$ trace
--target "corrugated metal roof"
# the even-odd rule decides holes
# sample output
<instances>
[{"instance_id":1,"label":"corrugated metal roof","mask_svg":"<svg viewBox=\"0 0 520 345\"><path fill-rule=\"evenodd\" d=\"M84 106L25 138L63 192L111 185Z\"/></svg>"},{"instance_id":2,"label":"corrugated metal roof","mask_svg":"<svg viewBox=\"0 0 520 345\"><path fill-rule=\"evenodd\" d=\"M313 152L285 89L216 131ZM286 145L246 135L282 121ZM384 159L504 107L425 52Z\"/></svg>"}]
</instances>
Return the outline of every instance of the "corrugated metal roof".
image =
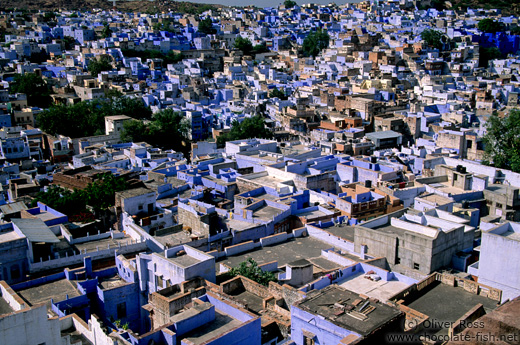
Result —
<instances>
[{"instance_id":1,"label":"corrugated metal roof","mask_svg":"<svg viewBox=\"0 0 520 345\"><path fill-rule=\"evenodd\" d=\"M24 202L20 201L3 205L0 206L0 211L5 214L11 214L19 212L23 210L27 210L28 209Z\"/></svg>"},{"instance_id":2,"label":"corrugated metal roof","mask_svg":"<svg viewBox=\"0 0 520 345\"><path fill-rule=\"evenodd\" d=\"M30 242L60 243L60 241L54 234L46 224L40 219L12 219L12 223L25 235Z\"/></svg>"}]
</instances>

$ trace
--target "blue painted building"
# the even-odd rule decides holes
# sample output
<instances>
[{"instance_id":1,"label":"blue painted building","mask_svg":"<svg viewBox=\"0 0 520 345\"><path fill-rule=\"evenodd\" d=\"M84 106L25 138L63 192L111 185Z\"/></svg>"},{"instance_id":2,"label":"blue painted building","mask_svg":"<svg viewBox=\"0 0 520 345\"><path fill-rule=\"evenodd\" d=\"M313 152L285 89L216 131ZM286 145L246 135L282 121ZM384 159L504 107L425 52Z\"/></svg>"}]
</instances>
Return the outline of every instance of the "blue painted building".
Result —
<instances>
[{"instance_id":1,"label":"blue painted building","mask_svg":"<svg viewBox=\"0 0 520 345\"><path fill-rule=\"evenodd\" d=\"M305 345L311 343L323 345L334 345L342 343L346 344L360 340L367 340L374 344L385 343L384 339L385 333L402 331L405 316L400 310L372 299L365 298L351 291L342 288L336 285L331 285L321 290L309 293L306 298L294 304L291 308L291 338L298 345Z\"/></svg>"}]
</instances>

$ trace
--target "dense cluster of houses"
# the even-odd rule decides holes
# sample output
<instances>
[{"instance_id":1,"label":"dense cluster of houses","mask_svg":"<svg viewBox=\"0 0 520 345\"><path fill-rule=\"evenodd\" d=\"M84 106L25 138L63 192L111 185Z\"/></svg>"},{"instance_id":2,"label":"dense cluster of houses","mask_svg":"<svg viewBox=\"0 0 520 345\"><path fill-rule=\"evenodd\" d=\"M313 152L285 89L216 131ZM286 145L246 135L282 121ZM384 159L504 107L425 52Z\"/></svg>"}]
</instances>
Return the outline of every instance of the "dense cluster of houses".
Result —
<instances>
[{"instance_id":1,"label":"dense cluster of houses","mask_svg":"<svg viewBox=\"0 0 520 345\"><path fill-rule=\"evenodd\" d=\"M198 15L171 13L122 13L117 11L59 12L49 16L19 12L0 13L0 27L10 28L0 52L0 327L0 344L124 344L128 345L173 344L366 344L421 341L457 343L457 339L477 340L484 332L498 342L519 333L518 319L520 287L520 173L484 165L483 139L490 116L505 116L518 105L520 92L518 18L502 16L498 10L421 10L427 3L403 0L327 6L285 4L275 8L215 8ZM104 135L75 138L38 129L38 114L45 110L28 104L27 95L10 93L15 74L39 74L53 90L53 103L70 105L105 98L111 90L142 101L155 112L172 108L190 122L191 156L140 142L122 142L121 135L131 117L123 114L105 117ZM78 214L68 214L38 199L55 185L68 190L84 190L108 173L125 180L126 188L115 193L113 205L101 211L88 206ZM220 148L214 139L229 131L234 122L262 115L273 139L251 138L228 141ZM316 27L329 33L328 47L315 57L306 57L301 44ZM245 261L276 278L265 284L231 273ZM88 71L89 62L108 55L112 69L93 76ZM488 17L503 23L501 33L479 32L478 22ZM248 56L233 44L239 36L265 48ZM433 29L443 34L436 49L421 39L421 32ZM199 24L205 18L211 18L214 33L199 32ZM484 61L490 48L497 48L503 58ZM164 63L172 51L179 57L177 62ZM31 64L30 59L43 54L48 60ZM158 57L140 58L153 50ZM481 329L467 326L475 320Z\"/></svg>"}]
</instances>

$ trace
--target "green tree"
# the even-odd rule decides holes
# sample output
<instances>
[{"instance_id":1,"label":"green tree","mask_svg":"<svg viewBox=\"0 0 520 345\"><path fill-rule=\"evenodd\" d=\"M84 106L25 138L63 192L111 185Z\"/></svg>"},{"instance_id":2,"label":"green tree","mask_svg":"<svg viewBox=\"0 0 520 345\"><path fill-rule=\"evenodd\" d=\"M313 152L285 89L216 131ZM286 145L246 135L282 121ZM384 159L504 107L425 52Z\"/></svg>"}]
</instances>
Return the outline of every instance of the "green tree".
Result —
<instances>
[{"instance_id":1,"label":"green tree","mask_svg":"<svg viewBox=\"0 0 520 345\"><path fill-rule=\"evenodd\" d=\"M233 121L232 126L230 132L222 134L217 137L217 144L219 147L223 147L227 141L237 140L251 138L262 138L269 139L273 137L272 132L265 126L265 122L262 116L258 115L249 118L245 118L240 124L237 120Z\"/></svg>"},{"instance_id":2,"label":"green tree","mask_svg":"<svg viewBox=\"0 0 520 345\"><path fill-rule=\"evenodd\" d=\"M88 70L92 76L97 77L100 72L104 71L109 71L113 69L112 63L111 62L112 60L110 56L106 55L102 55L99 59L94 59L89 62L88 66Z\"/></svg>"},{"instance_id":3,"label":"green tree","mask_svg":"<svg viewBox=\"0 0 520 345\"><path fill-rule=\"evenodd\" d=\"M147 126L143 122L139 120L131 120L123 123L123 129L121 133L120 137L123 142L138 142L147 141L150 137L147 132L148 130Z\"/></svg>"},{"instance_id":4,"label":"green tree","mask_svg":"<svg viewBox=\"0 0 520 345\"><path fill-rule=\"evenodd\" d=\"M486 33L494 33L498 32L503 31L503 24L499 22L489 18L485 18L485 19L480 20L477 25L478 29L483 32Z\"/></svg>"},{"instance_id":5,"label":"green tree","mask_svg":"<svg viewBox=\"0 0 520 345\"><path fill-rule=\"evenodd\" d=\"M283 100L287 100L288 98L284 91L282 91L275 87L269 94L269 97L274 98L276 97L281 99Z\"/></svg>"},{"instance_id":6,"label":"green tree","mask_svg":"<svg viewBox=\"0 0 520 345\"><path fill-rule=\"evenodd\" d=\"M107 38L111 37L113 32L109 26L110 25L106 24L103 29L101 35L102 38Z\"/></svg>"},{"instance_id":7,"label":"green tree","mask_svg":"<svg viewBox=\"0 0 520 345\"><path fill-rule=\"evenodd\" d=\"M182 54L183 53L179 52L178 53L172 50L171 50L165 55L163 59L165 64L169 64L176 63L180 61L182 61Z\"/></svg>"},{"instance_id":8,"label":"green tree","mask_svg":"<svg viewBox=\"0 0 520 345\"><path fill-rule=\"evenodd\" d=\"M102 106L103 116L123 114L136 119L151 119L152 111L145 104L140 98L122 97L117 97L109 100L99 102Z\"/></svg>"},{"instance_id":9,"label":"green tree","mask_svg":"<svg viewBox=\"0 0 520 345\"><path fill-rule=\"evenodd\" d=\"M277 279L274 273L270 272L263 272L254 259L248 257L247 261L241 262L238 267L233 267L229 272L230 275L234 277L239 275L245 277L265 286L268 286L270 281L276 282Z\"/></svg>"},{"instance_id":10,"label":"green tree","mask_svg":"<svg viewBox=\"0 0 520 345\"><path fill-rule=\"evenodd\" d=\"M502 58L502 54L500 50L496 47L487 48L479 47L479 67L483 67L487 69L489 61L496 59Z\"/></svg>"},{"instance_id":11,"label":"green tree","mask_svg":"<svg viewBox=\"0 0 520 345\"><path fill-rule=\"evenodd\" d=\"M56 19L56 15L55 13L51 11L52 12L45 12L44 17L44 21L46 22L50 22L55 20Z\"/></svg>"},{"instance_id":12,"label":"green tree","mask_svg":"<svg viewBox=\"0 0 520 345\"><path fill-rule=\"evenodd\" d=\"M261 44L255 45L253 48L253 53L255 54L259 54L269 52L269 50L264 42Z\"/></svg>"},{"instance_id":13,"label":"green tree","mask_svg":"<svg viewBox=\"0 0 520 345\"><path fill-rule=\"evenodd\" d=\"M214 34L216 33L216 29L213 28L213 25L212 20L209 16L204 19L200 21L198 27L198 31L207 35L210 34Z\"/></svg>"},{"instance_id":14,"label":"green tree","mask_svg":"<svg viewBox=\"0 0 520 345\"><path fill-rule=\"evenodd\" d=\"M285 8L288 9L292 8L298 4L295 1L291 0L285 0L284 3Z\"/></svg>"},{"instance_id":15,"label":"green tree","mask_svg":"<svg viewBox=\"0 0 520 345\"><path fill-rule=\"evenodd\" d=\"M305 56L310 56L315 57L320 54L321 50L328 48L329 44L330 37L327 32L320 29L318 31L312 32L304 39L302 47Z\"/></svg>"},{"instance_id":16,"label":"green tree","mask_svg":"<svg viewBox=\"0 0 520 345\"><path fill-rule=\"evenodd\" d=\"M152 120L145 124L141 121L133 120L124 123L121 135L122 141L131 142L139 142L144 141L154 146L166 149L170 149L187 154L190 148L188 136L190 129L189 121L179 112L175 112L171 109L165 109L154 114Z\"/></svg>"},{"instance_id":17,"label":"green tree","mask_svg":"<svg viewBox=\"0 0 520 345\"><path fill-rule=\"evenodd\" d=\"M165 22L161 23L155 23L152 27L153 30L156 31L162 31L173 32L170 28L170 23L168 22Z\"/></svg>"},{"instance_id":18,"label":"green tree","mask_svg":"<svg viewBox=\"0 0 520 345\"><path fill-rule=\"evenodd\" d=\"M44 131L53 135L60 134L74 138L104 134L104 116L119 115L123 114L138 119L151 119L151 110L143 103L141 99L124 97L114 97L106 99L99 99L91 101L83 101L73 105L55 105L44 111L38 115L38 126Z\"/></svg>"},{"instance_id":19,"label":"green tree","mask_svg":"<svg viewBox=\"0 0 520 345\"><path fill-rule=\"evenodd\" d=\"M503 118L496 116L490 116L486 125L486 133L483 138L484 143L485 155L484 164L493 166L498 168L511 170L520 174L520 109L513 109Z\"/></svg>"},{"instance_id":20,"label":"green tree","mask_svg":"<svg viewBox=\"0 0 520 345\"><path fill-rule=\"evenodd\" d=\"M33 73L26 73L22 75L16 74L10 88L11 93L23 93L27 95L27 100L29 105L42 107L45 108L49 106L51 102L50 93L49 89L46 82L44 81L42 77L37 75Z\"/></svg>"},{"instance_id":21,"label":"green tree","mask_svg":"<svg viewBox=\"0 0 520 345\"><path fill-rule=\"evenodd\" d=\"M65 36L62 40L64 46L66 50L68 50L73 49L73 48L76 43L75 39L74 38L69 36Z\"/></svg>"},{"instance_id":22,"label":"green tree","mask_svg":"<svg viewBox=\"0 0 520 345\"><path fill-rule=\"evenodd\" d=\"M110 98L118 98L123 96L123 95L120 90L113 88L109 88L105 93L105 97Z\"/></svg>"},{"instance_id":23,"label":"green tree","mask_svg":"<svg viewBox=\"0 0 520 345\"><path fill-rule=\"evenodd\" d=\"M425 29L425 30L421 32L421 39L425 41L426 42L428 46L439 49L443 48L442 47L442 33L436 30L430 29Z\"/></svg>"},{"instance_id":24,"label":"green tree","mask_svg":"<svg viewBox=\"0 0 520 345\"><path fill-rule=\"evenodd\" d=\"M121 191L127 189L127 184L124 178L115 176L110 173L104 173L97 180L90 184L83 190L77 190L71 191L55 185L51 185L46 191L39 192L31 202L31 206L36 206L39 201L67 215L72 216L77 213L84 211L87 205L92 206L96 212L107 208L115 204L115 192Z\"/></svg>"},{"instance_id":25,"label":"green tree","mask_svg":"<svg viewBox=\"0 0 520 345\"><path fill-rule=\"evenodd\" d=\"M234 44L234 48L241 50L244 54L245 55L250 55L253 50L253 46L250 40L249 39L238 36L235 41Z\"/></svg>"}]
</instances>

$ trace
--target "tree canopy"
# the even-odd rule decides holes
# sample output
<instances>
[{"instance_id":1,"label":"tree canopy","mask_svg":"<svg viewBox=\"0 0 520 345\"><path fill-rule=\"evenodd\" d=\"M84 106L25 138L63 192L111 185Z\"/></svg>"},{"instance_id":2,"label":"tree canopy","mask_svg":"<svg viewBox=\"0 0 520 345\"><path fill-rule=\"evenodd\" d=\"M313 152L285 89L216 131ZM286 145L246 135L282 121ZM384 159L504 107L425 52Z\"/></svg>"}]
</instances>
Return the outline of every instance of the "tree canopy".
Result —
<instances>
[{"instance_id":1,"label":"tree canopy","mask_svg":"<svg viewBox=\"0 0 520 345\"><path fill-rule=\"evenodd\" d=\"M329 44L330 37L327 32L320 29L318 31L312 32L304 39L302 47L305 56L310 56L315 57L324 49L328 48Z\"/></svg>"},{"instance_id":2,"label":"tree canopy","mask_svg":"<svg viewBox=\"0 0 520 345\"><path fill-rule=\"evenodd\" d=\"M296 1L290 0L285 0L284 3L285 8L287 9L292 8L297 5Z\"/></svg>"},{"instance_id":3,"label":"tree canopy","mask_svg":"<svg viewBox=\"0 0 520 345\"><path fill-rule=\"evenodd\" d=\"M103 38L107 38L111 37L113 32L112 31L108 24L105 24L101 34L102 39Z\"/></svg>"},{"instance_id":4,"label":"tree canopy","mask_svg":"<svg viewBox=\"0 0 520 345\"><path fill-rule=\"evenodd\" d=\"M166 149L170 149L187 154L190 148L189 144L188 136L190 128L190 124L187 118L183 117L181 113L175 112L171 109L165 109L154 114L152 120L146 124L141 121L135 120L125 122L123 126L123 130L121 134L122 141L131 142L137 142L144 141L154 146Z\"/></svg>"},{"instance_id":5,"label":"tree canopy","mask_svg":"<svg viewBox=\"0 0 520 345\"><path fill-rule=\"evenodd\" d=\"M244 54L245 55L250 55L253 50L253 46L251 42L248 38L244 38L240 36L238 36L235 40L234 44L234 48L241 50Z\"/></svg>"},{"instance_id":6,"label":"tree canopy","mask_svg":"<svg viewBox=\"0 0 520 345\"><path fill-rule=\"evenodd\" d=\"M245 277L265 286L268 286L270 281L276 282L277 279L274 273L270 272L263 272L254 259L248 257L247 261L242 262L236 267L232 268L228 273L232 276L237 276L239 275Z\"/></svg>"},{"instance_id":7,"label":"tree canopy","mask_svg":"<svg viewBox=\"0 0 520 345\"><path fill-rule=\"evenodd\" d=\"M255 54L259 54L269 52L269 49L268 49L266 44L264 43L256 45L253 48L253 53Z\"/></svg>"},{"instance_id":8,"label":"tree canopy","mask_svg":"<svg viewBox=\"0 0 520 345\"><path fill-rule=\"evenodd\" d=\"M274 98L276 97L281 99L282 100L287 100L288 98L284 91L282 91L275 87L269 94L269 97Z\"/></svg>"},{"instance_id":9,"label":"tree canopy","mask_svg":"<svg viewBox=\"0 0 520 345\"><path fill-rule=\"evenodd\" d=\"M480 20L477 25L478 29L483 32L486 33L494 33L498 32L503 31L503 24L490 18L486 18L481 20Z\"/></svg>"},{"instance_id":10,"label":"tree canopy","mask_svg":"<svg viewBox=\"0 0 520 345\"><path fill-rule=\"evenodd\" d=\"M114 97L107 99L99 99L91 101L83 101L73 105L54 105L38 115L38 126L44 131L53 135L60 134L74 138L96 135L100 135L104 133L104 116L119 115L123 114L138 119L149 119L151 116L151 110L139 99L124 97Z\"/></svg>"},{"instance_id":11,"label":"tree canopy","mask_svg":"<svg viewBox=\"0 0 520 345\"><path fill-rule=\"evenodd\" d=\"M443 34L439 31L432 29L425 29L425 30L421 32L421 38L426 42L428 46L439 49L443 48L442 47L442 43L441 39Z\"/></svg>"},{"instance_id":12,"label":"tree canopy","mask_svg":"<svg viewBox=\"0 0 520 345\"><path fill-rule=\"evenodd\" d=\"M44 81L42 77L37 75L33 73L26 73L22 75L16 74L13 82L10 89L11 93L23 93L27 95L28 104L32 106L36 106L44 108L49 106L51 102L50 93L49 89L46 82Z\"/></svg>"},{"instance_id":13,"label":"tree canopy","mask_svg":"<svg viewBox=\"0 0 520 345\"><path fill-rule=\"evenodd\" d=\"M265 122L262 116L258 115L252 117L246 118L241 122L233 121L231 129L229 133L224 133L217 137L217 143L220 147L224 146L226 141L230 141L242 139L253 138L264 138L269 139L273 137L272 132L265 126Z\"/></svg>"},{"instance_id":14,"label":"tree canopy","mask_svg":"<svg viewBox=\"0 0 520 345\"><path fill-rule=\"evenodd\" d=\"M91 206L96 211L102 210L115 204L115 192L124 190L128 187L124 178L115 176L110 173L106 173L101 175L99 179L94 182L89 184L86 189L71 191L55 185L50 185L47 191L39 192L32 201L31 204L34 208L39 201L67 215L71 216L84 211L87 205Z\"/></svg>"},{"instance_id":15,"label":"tree canopy","mask_svg":"<svg viewBox=\"0 0 520 345\"><path fill-rule=\"evenodd\" d=\"M486 133L483 138L484 143L485 155L484 164L500 168L511 170L520 174L520 109L513 109L503 118L496 116L490 116L486 125Z\"/></svg>"},{"instance_id":16,"label":"tree canopy","mask_svg":"<svg viewBox=\"0 0 520 345\"><path fill-rule=\"evenodd\" d=\"M97 77L100 72L104 71L109 71L113 69L112 62L111 64L112 59L107 55L103 55L98 59L94 59L89 62L88 66L88 70L92 76Z\"/></svg>"},{"instance_id":17,"label":"tree canopy","mask_svg":"<svg viewBox=\"0 0 520 345\"><path fill-rule=\"evenodd\" d=\"M479 47L479 67L483 67L487 69L489 61L496 59L502 58L502 54L500 50L496 47L485 48L481 47Z\"/></svg>"},{"instance_id":18,"label":"tree canopy","mask_svg":"<svg viewBox=\"0 0 520 345\"><path fill-rule=\"evenodd\" d=\"M200 21L198 27L198 31L207 35L210 34L215 34L217 29L213 28L213 24L211 19L209 16L204 19Z\"/></svg>"}]
</instances>

